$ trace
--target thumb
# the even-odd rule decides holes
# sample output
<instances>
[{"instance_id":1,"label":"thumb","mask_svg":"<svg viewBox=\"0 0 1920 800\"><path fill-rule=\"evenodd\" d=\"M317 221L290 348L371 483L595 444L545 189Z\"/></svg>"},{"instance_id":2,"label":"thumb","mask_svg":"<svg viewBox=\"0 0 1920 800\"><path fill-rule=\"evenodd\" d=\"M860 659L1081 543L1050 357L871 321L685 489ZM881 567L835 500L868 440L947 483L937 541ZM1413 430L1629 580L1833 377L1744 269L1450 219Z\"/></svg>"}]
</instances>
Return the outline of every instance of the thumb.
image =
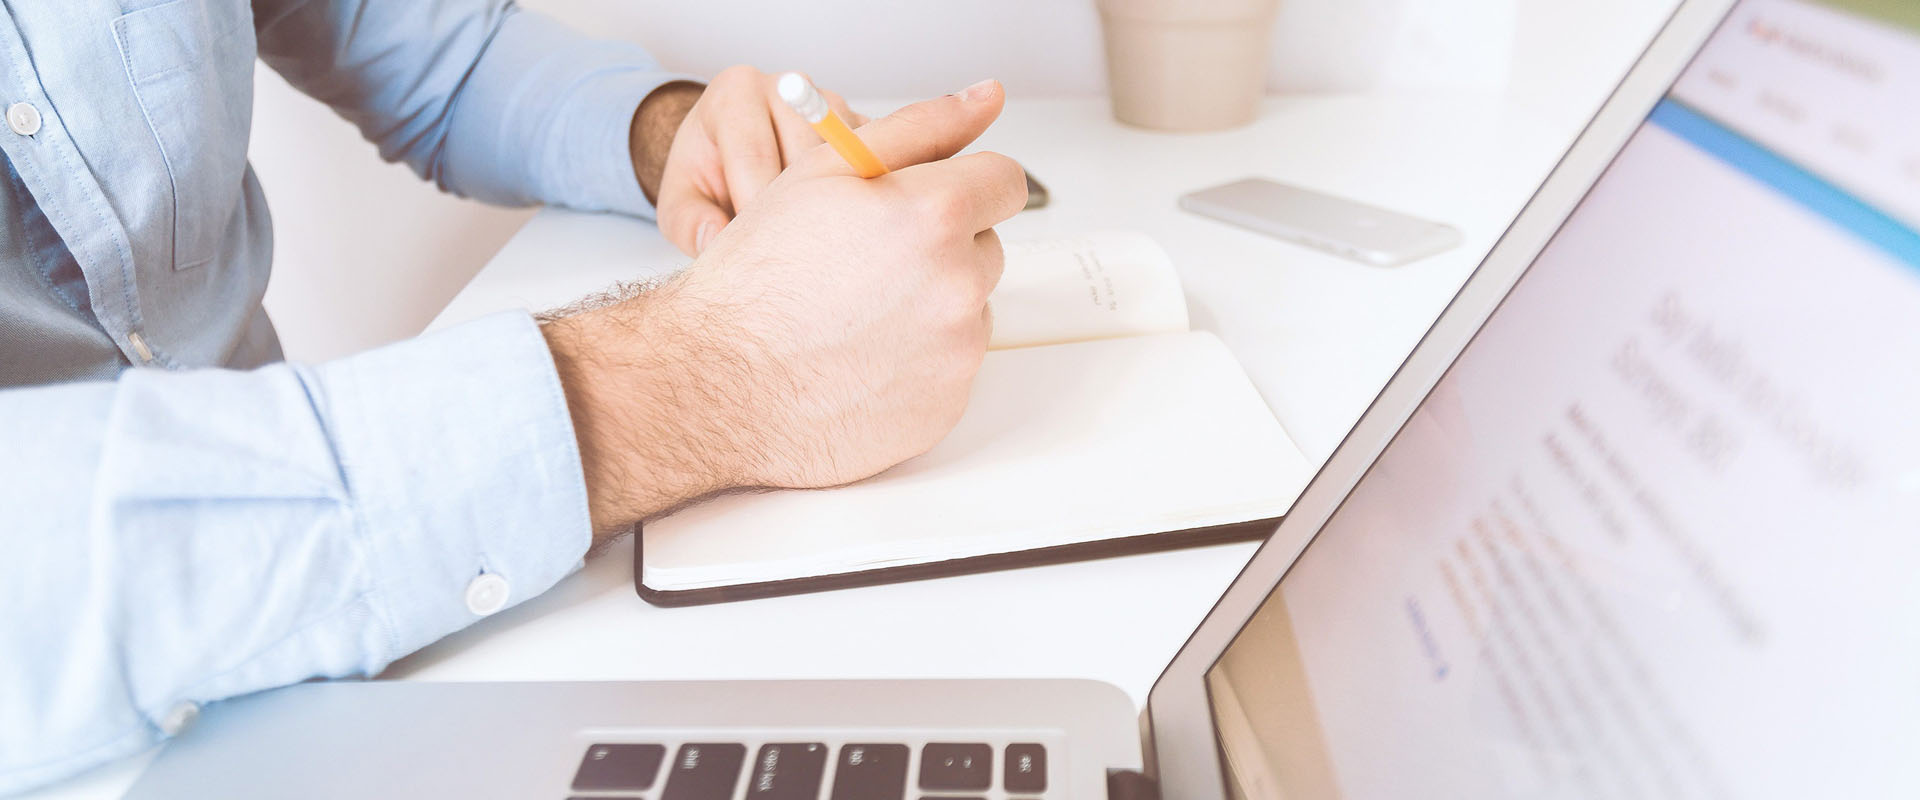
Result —
<instances>
[{"instance_id":1,"label":"thumb","mask_svg":"<svg viewBox=\"0 0 1920 800\"><path fill-rule=\"evenodd\" d=\"M950 157L977 139L1000 114L1005 100L1004 89L998 81L989 79L970 86L960 92L912 104L860 127L857 134L891 171ZM817 148L804 165L807 172L818 175L849 172L851 168L828 148Z\"/></svg>"},{"instance_id":2,"label":"thumb","mask_svg":"<svg viewBox=\"0 0 1920 800\"><path fill-rule=\"evenodd\" d=\"M731 216L713 199L693 190L691 186L678 186L670 194L664 186L657 210L657 224L663 235L683 252L696 257L705 249L715 235L731 221Z\"/></svg>"}]
</instances>

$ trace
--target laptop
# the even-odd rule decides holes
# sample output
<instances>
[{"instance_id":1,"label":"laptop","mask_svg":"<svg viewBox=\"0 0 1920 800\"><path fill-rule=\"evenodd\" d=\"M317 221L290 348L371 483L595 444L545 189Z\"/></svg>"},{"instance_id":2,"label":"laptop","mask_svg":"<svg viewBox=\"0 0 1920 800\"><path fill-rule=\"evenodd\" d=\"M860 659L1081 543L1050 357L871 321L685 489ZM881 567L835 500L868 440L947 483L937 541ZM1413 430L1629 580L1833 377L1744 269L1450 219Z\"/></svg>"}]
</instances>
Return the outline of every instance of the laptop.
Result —
<instances>
[{"instance_id":1,"label":"laptop","mask_svg":"<svg viewBox=\"0 0 1920 800\"><path fill-rule=\"evenodd\" d=\"M647 800L1232 798L1920 796L1920 351L1920 3L1891 0L1701 0L1682 3L1622 84L1281 523L1283 533L1257 552L1158 680L1143 711L1115 687L1080 681L894 681L483 684L387 682L305 684L216 705L156 758L127 797L643 798Z\"/></svg>"}]
</instances>

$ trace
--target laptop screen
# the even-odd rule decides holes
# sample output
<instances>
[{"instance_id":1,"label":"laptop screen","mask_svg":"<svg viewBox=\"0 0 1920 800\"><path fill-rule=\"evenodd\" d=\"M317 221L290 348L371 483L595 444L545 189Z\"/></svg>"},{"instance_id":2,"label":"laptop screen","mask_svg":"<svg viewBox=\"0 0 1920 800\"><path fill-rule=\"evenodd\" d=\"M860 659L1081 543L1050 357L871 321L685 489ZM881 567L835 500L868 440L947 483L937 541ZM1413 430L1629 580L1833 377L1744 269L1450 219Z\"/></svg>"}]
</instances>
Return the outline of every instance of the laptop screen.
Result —
<instances>
[{"instance_id":1,"label":"laptop screen","mask_svg":"<svg viewBox=\"0 0 1920 800\"><path fill-rule=\"evenodd\" d=\"M1206 676L1227 784L1237 797L1549 797L1920 796L1920 204L1920 4L1898 0L1751 0L1738 4Z\"/></svg>"}]
</instances>

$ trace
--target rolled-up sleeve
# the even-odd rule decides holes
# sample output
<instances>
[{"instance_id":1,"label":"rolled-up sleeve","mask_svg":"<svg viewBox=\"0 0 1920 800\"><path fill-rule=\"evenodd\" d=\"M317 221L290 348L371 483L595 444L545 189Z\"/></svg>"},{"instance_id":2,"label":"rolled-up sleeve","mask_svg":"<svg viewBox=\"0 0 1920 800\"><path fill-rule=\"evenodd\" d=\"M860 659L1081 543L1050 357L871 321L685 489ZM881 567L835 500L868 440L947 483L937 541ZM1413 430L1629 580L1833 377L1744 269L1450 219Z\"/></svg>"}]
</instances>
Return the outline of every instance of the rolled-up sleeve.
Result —
<instances>
[{"instance_id":1,"label":"rolled-up sleeve","mask_svg":"<svg viewBox=\"0 0 1920 800\"><path fill-rule=\"evenodd\" d=\"M539 594L579 566L591 539L584 485L569 412L543 336L525 313L506 313L317 367L282 364L248 372L131 370L115 381L0 391L0 553L0 647L12 668L0 678L0 795L30 787L142 748L167 734L183 708L313 678L374 674L396 659L490 613Z\"/></svg>"},{"instance_id":2,"label":"rolled-up sleeve","mask_svg":"<svg viewBox=\"0 0 1920 800\"><path fill-rule=\"evenodd\" d=\"M664 83L693 78L664 70L645 50L631 43L593 39L506 0L256 0L256 26L262 59L302 91L322 101L355 124L388 161L402 161L446 191L505 205L545 204L646 216L653 213L634 176L628 142L631 119L641 100Z\"/></svg>"}]
</instances>

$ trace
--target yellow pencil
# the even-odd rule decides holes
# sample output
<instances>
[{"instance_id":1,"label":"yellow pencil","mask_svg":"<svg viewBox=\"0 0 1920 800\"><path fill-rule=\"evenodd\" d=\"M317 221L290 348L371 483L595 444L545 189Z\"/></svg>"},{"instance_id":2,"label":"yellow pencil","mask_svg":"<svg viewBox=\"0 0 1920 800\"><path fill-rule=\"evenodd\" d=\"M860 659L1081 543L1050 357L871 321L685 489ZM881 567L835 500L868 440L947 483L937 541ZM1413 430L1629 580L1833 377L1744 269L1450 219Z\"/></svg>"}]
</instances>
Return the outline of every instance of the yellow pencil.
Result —
<instances>
[{"instance_id":1,"label":"yellow pencil","mask_svg":"<svg viewBox=\"0 0 1920 800\"><path fill-rule=\"evenodd\" d=\"M805 77L797 73L790 72L782 75L777 84L778 93L785 102L814 128L816 132L864 178L873 178L886 174L889 170L829 106L824 98Z\"/></svg>"}]
</instances>

